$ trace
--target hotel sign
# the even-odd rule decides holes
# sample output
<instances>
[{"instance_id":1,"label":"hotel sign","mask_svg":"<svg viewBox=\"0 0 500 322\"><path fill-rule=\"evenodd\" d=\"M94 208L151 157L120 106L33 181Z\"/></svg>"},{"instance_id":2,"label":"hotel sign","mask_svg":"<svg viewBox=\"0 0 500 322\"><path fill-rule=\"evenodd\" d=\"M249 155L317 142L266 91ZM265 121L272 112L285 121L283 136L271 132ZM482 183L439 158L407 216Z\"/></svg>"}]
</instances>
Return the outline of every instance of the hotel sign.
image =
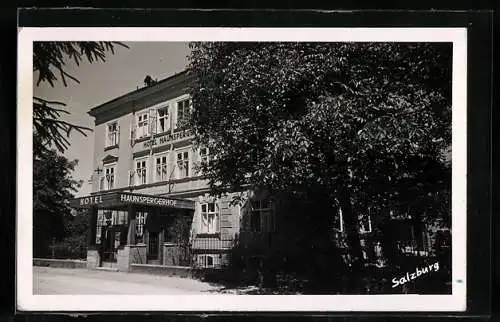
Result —
<instances>
[{"instance_id":1,"label":"hotel sign","mask_svg":"<svg viewBox=\"0 0 500 322\"><path fill-rule=\"evenodd\" d=\"M158 196L132 193L118 192L114 192L112 193L108 193L72 199L70 202L71 207L76 208L88 208L92 207L103 208L109 207L118 208L122 206L132 205L156 207L163 207L194 210L195 206L195 202L187 199L177 199Z\"/></svg>"},{"instance_id":2,"label":"hotel sign","mask_svg":"<svg viewBox=\"0 0 500 322\"><path fill-rule=\"evenodd\" d=\"M155 139L149 140L144 142L144 148L148 148L152 146L165 144L171 141L174 141L188 137L193 135L193 131L191 130L186 130L182 131L166 134L153 138Z\"/></svg>"},{"instance_id":3,"label":"hotel sign","mask_svg":"<svg viewBox=\"0 0 500 322\"><path fill-rule=\"evenodd\" d=\"M80 206L102 204L103 202L102 196L92 196L88 197L80 198L79 201Z\"/></svg>"},{"instance_id":4,"label":"hotel sign","mask_svg":"<svg viewBox=\"0 0 500 322\"><path fill-rule=\"evenodd\" d=\"M127 203L137 203L149 205L176 207L177 201L178 200L161 197L143 195L127 194L120 194L120 202Z\"/></svg>"}]
</instances>

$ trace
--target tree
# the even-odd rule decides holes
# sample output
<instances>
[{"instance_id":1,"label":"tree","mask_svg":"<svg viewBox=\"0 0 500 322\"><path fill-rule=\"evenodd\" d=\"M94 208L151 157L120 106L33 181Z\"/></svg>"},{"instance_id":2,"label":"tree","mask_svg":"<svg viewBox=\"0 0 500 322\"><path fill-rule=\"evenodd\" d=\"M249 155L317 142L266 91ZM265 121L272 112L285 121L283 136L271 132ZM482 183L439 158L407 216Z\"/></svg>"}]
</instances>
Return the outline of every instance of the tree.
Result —
<instances>
[{"instance_id":1,"label":"tree","mask_svg":"<svg viewBox=\"0 0 500 322\"><path fill-rule=\"evenodd\" d=\"M84 250L86 250L88 242L88 222L87 215L85 210L75 210L77 211L72 211L73 213L64 217L64 232L65 236L64 238L63 245L67 251L67 255L71 258L79 259L87 257Z\"/></svg>"},{"instance_id":2,"label":"tree","mask_svg":"<svg viewBox=\"0 0 500 322\"><path fill-rule=\"evenodd\" d=\"M44 256L52 239L61 240L65 237L65 217L71 217L70 213L69 200L81 185L81 181L74 180L71 175L78 161L69 161L63 156L58 155L56 151L52 150L48 150L33 161L33 204L34 256ZM36 145L40 144L40 140L35 140Z\"/></svg>"},{"instance_id":3,"label":"tree","mask_svg":"<svg viewBox=\"0 0 500 322\"><path fill-rule=\"evenodd\" d=\"M342 209L350 250L355 263L362 261L358 232L358 216L369 210L374 213L385 214L392 210L444 217L450 208L439 209L449 202L450 167L443 156L443 151L451 145L451 45L438 43L221 43L192 43L189 70L194 80L190 91L194 109L192 121L198 144L208 146L215 156L214 161L201 166L209 181L214 194L226 189L263 188L275 194L288 193L325 203L324 213L314 218L317 233L322 228L324 236L331 230L331 216L335 209Z\"/></svg>"},{"instance_id":4,"label":"tree","mask_svg":"<svg viewBox=\"0 0 500 322\"><path fill-rule=\"evenodd\" d=\"M38 75L36 84L37 86L44 82L49 83L53 88L55 81L62 81L63 85L67 87L67 78L79 83L78 79L65 71L64 67L69 60L73 60L78 66L85 59L91 63L100 61L104 63L107 52L114 53L115 46L129 47L119 42L35 42L33 45L33 70ZM54 147L60 152L64 152L67 148L69 144L69 136L72 131L76 131L86 136L86 132L91 130L90 129L61 120L62 114L70 114L64 107L66 106L63 102L51 101L38 97L33 97L33 118L34 134L40 141L39 149L49 149Z\"/></svg>"}]
</instances>

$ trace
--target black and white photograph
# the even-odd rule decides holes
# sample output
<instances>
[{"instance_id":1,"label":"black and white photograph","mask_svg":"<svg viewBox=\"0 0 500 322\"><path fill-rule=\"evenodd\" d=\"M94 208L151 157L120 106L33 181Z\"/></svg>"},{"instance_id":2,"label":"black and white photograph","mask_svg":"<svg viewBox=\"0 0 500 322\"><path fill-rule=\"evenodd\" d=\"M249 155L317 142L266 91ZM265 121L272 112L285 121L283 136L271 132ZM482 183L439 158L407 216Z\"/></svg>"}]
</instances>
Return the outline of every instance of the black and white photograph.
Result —
<instances>
[{"instance_id":1,"label":"black and white photograph","mask_svg":"<svg viewBox=\"0 0 500 322\"><path fill-rule=\"evenodd\" d=\"M349 28L287 29L231 28L21 28L19 35L19 152L25 165L19 169L20 190L25 197L18 214L18 304L33 310L106 310L211 311L252 310L273 311L412 310L461 310L465 309L466 161L466 30L458 28Z\"/></svg>"}]
</instances>

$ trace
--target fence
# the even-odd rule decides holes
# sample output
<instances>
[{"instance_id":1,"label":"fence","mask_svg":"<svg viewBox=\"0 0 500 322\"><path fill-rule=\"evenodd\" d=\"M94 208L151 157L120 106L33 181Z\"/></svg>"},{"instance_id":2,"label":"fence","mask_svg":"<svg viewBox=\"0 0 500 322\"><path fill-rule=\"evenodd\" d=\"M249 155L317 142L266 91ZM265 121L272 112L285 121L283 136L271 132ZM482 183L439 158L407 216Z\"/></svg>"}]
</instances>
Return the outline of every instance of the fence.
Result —
<instances>
[{"instance_id":1,"label":"fence","mask_svg":"<svg viewBox=\"0 0 500 322\"><path fill-rule=\"evenodd\" d=\"M186 245L182 244L181 244L177 247L179 247L178 260L179 265L177 266L193 266L194 263L192 249L191 251L191 246L187 244Z\"/></svg>"},{"instance_id":2,"label":"fence","mask_svg":"<svg viewBox=\"0 0 500 322\"><path fill-rule=\"evenodd\" d=\"M83 246L77 246L77 247L69 245L63 244L54 244L49 246L50 250L46 257L54 259L79 259L83 260L87 258L87 248Z\"/></svg>"}]
</instances>

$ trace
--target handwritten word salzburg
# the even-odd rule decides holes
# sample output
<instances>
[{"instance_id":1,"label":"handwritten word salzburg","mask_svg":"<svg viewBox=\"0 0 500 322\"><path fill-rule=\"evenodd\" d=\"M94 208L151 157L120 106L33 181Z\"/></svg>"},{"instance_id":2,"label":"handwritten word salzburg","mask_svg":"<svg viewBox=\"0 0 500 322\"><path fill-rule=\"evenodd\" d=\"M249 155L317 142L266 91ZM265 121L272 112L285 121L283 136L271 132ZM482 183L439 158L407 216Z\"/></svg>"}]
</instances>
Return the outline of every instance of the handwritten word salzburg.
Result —
<instances>
[{"instance_id":1,"label":"handwritten word salzburg","mask_svg":"<svg viewBox=\"0 0 500 322\"><path fill-rule=\"evenodd\" d=\"M416 278L428 273L437 272L439 269L439 264L437 261L436 263L429 265L419 269L418 267L417 267L415 272L407 272L406 275L399 278L396 278L396 277L392 279L392 284L393 282L392 288L394 288L400 285L403 285L411 280L417 279Z\"/></svg>"}]
</instances>

